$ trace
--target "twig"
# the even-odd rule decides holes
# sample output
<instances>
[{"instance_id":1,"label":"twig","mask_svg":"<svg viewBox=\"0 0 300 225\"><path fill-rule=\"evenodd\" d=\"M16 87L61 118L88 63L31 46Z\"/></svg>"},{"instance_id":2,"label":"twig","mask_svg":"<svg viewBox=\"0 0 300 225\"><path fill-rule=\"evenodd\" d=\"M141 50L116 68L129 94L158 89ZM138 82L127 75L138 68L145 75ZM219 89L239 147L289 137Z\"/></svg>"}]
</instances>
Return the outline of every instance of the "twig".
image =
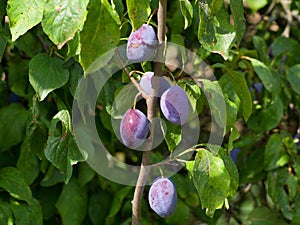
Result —
<instances>
[{"instance_id":1,"label":"twig","mask_svg":"<svg viewBox=\"0 0 300 225\"><path fill-rule=\"evenodd\" d=\"M135 190L134 195L132 202L132 225L141 225L141 210L144 187L148 178L150 171L149 167L147 167L150 161L150 157L151 151L144 151L142 159L141 167ZM155 65L154 66L154 76L161 76L162 72L162 62L164 50L165 33L166 19L166 10L167 0L159 0L159 6L157 15L158 17L158 33L157 31L158 41L157 56ZM158 93L158 86L154 83L151 90L150 95L147 100L147 119L151 122L155 115L156 107L156 97L155 93ZM148 141L149 145L151 145L151 141Z\"/></svg>"},{"instance_id":2,"label":"twig","mask_svg":"<svg viewBox=\"0 0 300 225\"><path fill-rule=\"evenodd\" d=\"M285 38L289 38L290 34L290 30L293 17L290 8L292 1L290 0L281 0L280 2L286 14L287 20L287 24L282 34L282 36L287 37Z\"/></svg>"},{"instance_id":3,"label":"twig","mask_svg":"<svg viewBox=\"0 0 300 225\"><path fill-rule=\"evenodd\" d=\"M140 85L139 84L132 75L134 75L132 74L136 72L134 71L129 72L129 71L124 63L121 58L119 54L119 52L117 48L116 50L116 54L117 58L123 69L128 76L133 85L134 85L146 100L148 99L148 97L143 91Z\"/></svg>"}]
</instances>

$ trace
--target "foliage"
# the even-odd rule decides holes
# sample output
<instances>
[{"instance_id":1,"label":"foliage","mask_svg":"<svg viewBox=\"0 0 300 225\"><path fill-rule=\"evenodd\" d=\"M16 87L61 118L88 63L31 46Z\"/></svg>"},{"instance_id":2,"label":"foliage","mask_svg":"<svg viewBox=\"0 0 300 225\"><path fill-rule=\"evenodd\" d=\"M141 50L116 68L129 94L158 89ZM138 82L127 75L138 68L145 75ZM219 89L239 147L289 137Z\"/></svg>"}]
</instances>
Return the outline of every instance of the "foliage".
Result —
<instances>
[{"instance_id":1,"label":"foliage","mask_svg":"<svg viewBox=\"0 0 300 225\"><path fill-rule=\"evenodd\" d=\"M166 64L164 74L183 88L188 96L191 107L199 116L201 130L198 144L187 151L193 153L190 159L177 157L184 166L172 179L178 192L178 201L175 213L167 219L159 218L151 209L145 197L142 201L142 224L245 224L249 225L268 224L300 224L300 158L299 154L300 76L299 1L269 1L175 0L168 1L167 16L167 39L190 50L212 67L216 81L201 79L200 85L190 80L183 70L174 70ZM87 162L88 152L76 143L73 125L79 115L72 115L72 106L79 80L89 76L88 68L102 68L115 58L111 52L102 62L96 61L99 56L118 46L125 45L131 32L148 22L156 29L158 22L155 16L159 0L72 0L51 1L35 0L2 0L0 4L0 56L1 60L0 105L0 224L48 225L131 224L131 204L134 188L113 182L96 173ZM138 92L124 89L130 81L125 70L119 69L106 83L90 113L94 116L99 131L98 135L111 154L126 163L137 165L141 164L141 153L130 151L120 142L110 121L110 117L118 117L113 104L118 93L127 90L128 94L123 97L122 105ZM151 163L159 162L170 155L183 138L178 126L170 123L161 115L165 122L165 139L151 154ZM212 128L225 128L221 135L223 139L221 144L208 142ZM153 62L130 64L127 69L145 72L153 69ZM187 69L190 55L182 48L177 64ZM218 99L222 94L226 108L222 111ZM145 101L139 101L136 106L145 111ZM136 81L140 79L139 73L132 75ZM85 92L98 87L86 86ZM207 94L216 101L210 102ZM95 135L86 133L86 138ZM216 116L212 122L211 113Z\"/></svg>"}]
</instances>

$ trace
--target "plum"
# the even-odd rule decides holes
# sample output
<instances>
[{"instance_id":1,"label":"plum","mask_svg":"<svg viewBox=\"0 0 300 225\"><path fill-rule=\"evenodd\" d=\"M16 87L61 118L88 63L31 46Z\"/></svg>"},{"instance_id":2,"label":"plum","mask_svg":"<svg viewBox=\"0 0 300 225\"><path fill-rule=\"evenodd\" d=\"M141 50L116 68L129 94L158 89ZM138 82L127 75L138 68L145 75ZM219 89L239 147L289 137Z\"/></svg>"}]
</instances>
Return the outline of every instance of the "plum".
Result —
<instances>
[{"instance_id":1,"label":"plum","mask_svg":"<svg viewBox=\"0 0 300 225\"><path fill-rule=\"evenodd\" d=\"M136 109L129 109L124 115L121 121L120 126L120 134L123 144L130 148L136 148L143 144L145 140L147 137L149 130L149 123L146 117L140 110Z\"/></svg>"},{"instance_id":2,"label":"plum","mask_svg":"<svg viewBox=\"0 0 300 225\"><path fill-rule=\"evenodd\" d=\"M141 62L149 60L155 54L157 46L157 39L156 34L154 30L151 26L147 24L143 24L139 29L131 33L128 40L127 46L127 50L126 52L128 60L132 62Z\"/></svg>"},{"instance_id":3,"label":"plum","mask_svg":"<svg viewBox=\"0 0 300 225\"><path fill-rule=\"evenodd\" d=\"M181 87L177 86L172 86L164 92L161 97L160 102L160 107L163 114L166 118L168 120L172 123L179 125L183 125L187 120L189 115L189 103L188 98L185 92Z\"/></svg>"},{"instance_id":4,"label":"plum","mask_svg":"<svg viewBox=\"0 0 300 225\"><path fill-rule=\"evenodd\" d=\"M153 72L145 72L140 81L140 85L143 90L145 94L150 95L151 89L153 84L153 80L156 79L160 79L160 84L158 92L158 97L162 97L161 96L164 92L165 91L171 86L169 82L163 77L156 77Z\"/></svg>"},{"instance_id":5,"label":"plum","mask_svg":"<svg viewBox=\"0 0 300 225\"><path fill-rule=\"evenodd\" d=\"M160 217L165 218L171 216L174 212L176 208L177 200L177 193L176 188L173 182L169 179L160 177L155 180L151 186L149 192L148 198L151 209L157 213Z\"/></svg>"}]
</instances>

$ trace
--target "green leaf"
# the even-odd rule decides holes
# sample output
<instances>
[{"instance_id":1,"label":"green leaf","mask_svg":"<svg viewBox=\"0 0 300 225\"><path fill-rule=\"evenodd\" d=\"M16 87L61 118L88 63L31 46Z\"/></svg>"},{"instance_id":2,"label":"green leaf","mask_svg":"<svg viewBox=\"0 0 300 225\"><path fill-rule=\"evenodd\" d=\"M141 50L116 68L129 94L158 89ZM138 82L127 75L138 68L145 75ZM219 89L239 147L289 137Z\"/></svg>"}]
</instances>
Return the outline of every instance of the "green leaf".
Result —
<instances>
[{"instance_id":1,"label":"green leaf","mask_svg":"<svg viewBox=\"0 0 300 225\"><path fill-rule=\"evenodd\" d=\"M9 38L7 33L6 33L2 27L0 29L0 63L2 60L2 58L6 48L7 44Z\"/></svg>"},{"instance_id":2,"label":"green leaf","mask_svg":"<svg viewBox=\"0 0 300 225\"><path fill-rule=\"evenodd\" d=\"M36 178L38 177L39 173L39 166L40 166L38 158L36 155L29 146L28 139L26 138L23 143L21 147L21 150L20 155L17 162L17 167L22 174L23 174L25 182L29 185L31 185Z\"/></svg>"},{"instance_id":3,"label":"green leaf","mask_svg":"<svg viewBox=\"0 0 300 225\"><path fill-rule=\"evenodd\" d=\"M192 3L188 0L179 0L180 4L180 6L181 12L184 17L185 25L184 24L184 29L188 28L191 24L193 19L193 7Z\"/></svg>"},{"instance_id":4,"label":"green leaf","mask_svg":"<svg viewBox=\"0 0 300 225\"><path fill-rule=\"evenodd\" d=\"M300 94L300 85L299 87L300 79L300 64L298 64L294 66L287 69L286 71L287 75L287 79L295 92L298 94Z\"/></svg>"},{"instance_id":5,"label":"green leaf","mask_svg":"<svg viewBox=\"0 0 300 225\"><path fill-rule=\"evenodd\" d=\"M164 135L164 138L167 144L169 151L172 152L178 145L182 139L181 131L181 127L177 125L172 123L165 119L164 121L166 125L167 126L161 126L162 128L163 129L165 128L167 130L163 130L163 131Z\"/></svg>"},{"instance_id":6,"label":"green leaf","mask_svg":"<svg viewBox=\"0 0 300 225\"><path fill-rule=\"evenodd\" d=\"M13 167L5 167L1 169L0 170L0 187L7 191L11 196L17 199L26 201L29 204L31 204L32 195L29 187L25 182L24 178L22 174L17 168Z\"/></svg>"},{"instance_id":7,"label":"green leaf","mask_svg":"<svg viewBox=\"0 0 300 225\"><path fill-rule=\"evenodd\" d=\"M43 225L42 209L38 201L34 198L33 198L29 205L25 204L21 202L13 201L11 201L10 206L13 212L15 220L15 224L18 225Z\"/></svg>"},{"instance_id":8,"label":"green leaf","mask_svg":"<svg viewBox=\"0 0 300 225\"><path fill-rule=\"evenodd\" d=\"M208 79L204 79L200 81L203 85L203 89L208 102L213 120L222 128L224 128L224 133L225 131L227 119L226 111L226 104L222 89L217 81L212 82Z\"/></svg>"},{"instance_id":9,"label":"green leaf","mask_svg":"<svg viewBox=\"0 0 300 225\"><path fill-rule=\"evenodd\" d=\"M228 14L224 7L221 8L216 15L217 16L211 17L208 13L208 8L207 4L203 3L204 4L199 4L199 13L200 21L198 31L198 37L199 41L205 49L211 52L217 53L221 55L225 60L229 57L229 51L233 45L235 40L236 36L234 29L230 23Z\"/></svg>"},{"instance_id":10,"label":"green leaf","mask_svg":"<svg viewBox=\"0 0 300 225\"><path fill-rule=\"evenodd\" d=\"M43 179L40 183L41 186L46 187L50 187L56 185L56 184L64 182L65 178L64 174L63 174L53 165L51 163Z\"/></svg>"},{"instance_id":11,"label":"green leaf","mask_svg":"<svg viewBox=\"0 0 300 225\"><path fill-rule=\"evenodd\" d=\"M83 186L85 185L93 179L95 175L95 171L85 162L81 163L80 162L79 166L78 181L81 186Z\"/></svg>"},{"instance_id":12,"label":"green leaf","mask_svg":"<svg viewBox=\"0 0 300 225\"><path fill-rule=\"evenodd\" d=\"M226 68L227 71L230 76L232 84L237 94L241 101L241 111L246 122L250 116L252 112L252 98L248 87L246 81L245 76L244 78L243 74L237 72L227 67Z\"/></svg>"},{"instance_id":13,"label":"green leaf","mask_svg":"<svg viewBox=\"0 0 300 225\"><path fill-rule=\"evenodd\" d=\"M7 225L12 223L10 222L14 219L13 218L11 210L9 203L5 202L1 200L0 201L0 224Z\"/></svg>"},{"instance_id":14,"label":"green leaf","mask_svg":"<svg viewBox=\"0 0 300 225\"><path fill-rule=\"evenodd\" d=\"M42 23L43 30L47 34L51 41L57 45L59 49L69 40L73 38L75 34L78 30L81 30L84 23L86 17L87 11L86 9L89 1L87 0L63 0L65 1L57 0L52 1L46 1L44 5L44 15Z\"/></svg>"},{"instance_id":15,"label":"green leaf","mask_svg":"<svg viewBox=\"0 0 300 225\"><path fill-rule=\"evenodd\" d=\"M106 219L106 224L109 225L114 221L114 218L121 208L121 207L123 203L124 198L129 195L129 192L132 191L132 187L124 187L116 193L112 201L112 205L111 205L109 214Z\"/></svg>"},{"instance_id":16,"label":"green leaf","mask_svg":"<svg viewBox=\"0 0 300 225\"><path fill-rule=\"evenodd\" d=\"M55 206L55 205L60 194L62 189L60 185L56 185L56 186L49 187L47 188L43 187L39 187L36 191L35 195L39 201L41 205L42 209L43 218L44 220L48 220L52 218L57 214L57 210Z\"/></svg>"},{"instance_id":17,"label":"green leaf","mask_svg":"<svg viewBox=\"0 0 300 225\"><path fill-rule=\"evenodd\" d=\"M243 35L246 29L244 14L244 11L243 0L233 0L235 1L230 1L230 7L232 14L234 22L234 26L236 33L236 40L238 44L239 44L243 37Z\"/></svg>"},{"instance_id":18,"label":"green leaf","mask_svg":"<svg viewBox=\"0 0 300 225\"><path fill-rule=\"evenodd\" d=\"M65 182L68 183L72 175L72 166L78 162L87 160L87 154L79 149L75 141L75 139L71 131L71 119L68 110L61 110L55 115L51 121L49 132L49 136L45 150L45 155L48 160L64 174L65 178ZM62 122L62 131L57 128L58 122Z\"/></svg>"},{"instance_id":19,"label":"green leaf","mask_svg":"<svg viewBox=\"0 0 300 225\"><path fill-rule=\"evenodd\" d=\"M66 84L69 78L69 73L68 69L64 68L63 63L61 59L55 57L51 57L43 53L37 55L30 61L29 66L29 80L34 89L38 95L40 101L42 101L46 98L49 93L56 89L61 87Z\"/></svg>"},{"instance_id":20,"label":"green leaf","mask_svg":"<svg viewBox=\"0 0 300 225\"><path fill-rule=\"evenodd\" d=\"M196 156L194 165L193 170L193 178L194 184L198 192L201 202L202 208L206 208L206 214L211 217L213 216L216 209L220 209L224 204L225 200L228 196L230 189L230 175L227 170L222 159L213 155L212 153L208 151L203 149L198 152Z\"/></svg>"},{"instance_id":21,"label":"green leaf","mask_svg":"<svg viewBox=\"0 0 300 225\"><path fill-rule=\"evenodd\" d=\"M249 58L254 69L256 73L262 82L264 86L267 90L268 91L272 93L277 93L279 89L279 85L271 71L264 63L258 60L253 58Z\"/></svg>"},{"instance_id":22,"label":"green leaf","mask_svg":"<svg viewBox=\"0 0 300 225\"><path fill-rule=\"evenodd\" d=\"M281 220L280 216L276 211L272 211L268 208L263 206L256 208L250 213L246 223L244 224L247 225L288 225L283 221Z\"/></svg>"},{"instance_id":23,"label":"green leaf","mask_svg":"<svg viewBox=\"0 0 300 225\"><path fill-rule=\"evenodd\" d=\"M96 4L93 4L92 8L90 8L87 17L84 27L80 35L81 50L80 55L80 63L85 71L98 57L117 46L119 42L120 36L120 32L119 28L120 22L117 12L113 10L109 3L105 0L96 0ZM107 63L113 55L107 58Z\"/></svg>"},{"instance_id":24,"label":"green leaf","mask_svg":"<svg viewBox=\"0 0 300 225\"><path fill-rule=\"evenodd\" d=\"M7 4L7 14L9 18L10 29L11 31L12 37L12 41L14 41L20 36L27 32L30 29L42 21L43 13L43 7L44 1L42 0L22 0L24 1L9 0Z\"/></svg>"},{"instance_id":25,"label":"green leaf","mask_svg":"<svg viewBox=\"0 0 300 225\"><path fill-rule=\"evenodd\" d=\"M264 7L268 4L268 1L266 0L245 0L245 2L249 8L253 11L256 11Z\"/></svg>"},{"instance_id":26,"label":"green leaf","mask_svg":"<svg viewBox=\"0 0 300 225\"><path fill-rule=\"evenodd\" d=\"M259 36L254 36L253 39L253 43L258 53L260 58L264 64L269 64L269 58L268 53L267 55L268 49L266 48L268 48L263 38Z\"/></svg>"},{"instance_id":27,"label":"green leaf","mask_svg":"<svg viewBox=\"0 0 300 225\"><path fill-rule=\"evenodd\" d=\"M197 103L201 95L201 90L199 86L195 83L187 80L184 81L179 83L179 85L183 88L187 95L191 106L194 112L197 108Z\"/></svg>"},{"instance_id":28,"label":"green leaf","mask_svg":"<svg viewBox=\"0 0 300 225\"><path fill-rule=\"evenodd\" d=\"M56 204L56 206L60 214L62 219L63 225L81 225L86 215L87 209L88 198L86 189L81 186L80 185L75 179L71 179L69 183L65 185L62 191Z\"/></svg>"},{"instance_id":29,"label":"green leaf","mask_svg":"<svg viewBox=\"0 0 300 225\"><path fill-rule=\"evenodd\" d=\"M8 74L9 72L8 83L9 84L11 91L12 91L17 95L21 97L27 97L28 93L28 89L30 85L28 79L28 68L29 60L25 60L18 56L13 59L15 60L9 60L7 66L8 64Z\"/></svg>"},{"instance_id":30,"label":"green leaf","mask_svg":"<svg viewBox=\"0 0 300 225\"><path fill-rule=\"evenodd\" d=\"M272 199L274 203L278 205L279 208L283 214L287 219L291 220L293 216L292 211L292 209L289 203L289 198L288 194L292 194L288 192L289 191L289 187L288 181L291 176L287 168L283 168L275 171L270 171L268 174L267 182L268 186L268 193ZM297 180L295 186L296 190L297 188ZM288 191L284 191L287 189Z\"/></svg>"},{"instance_id":31,"label":"green leaf","mask_svg":"<svg viewBox=\"0 0 300 225\"><path fill-rule=\"evenodd\" d=\"M35 35L31 32L26 32L25 34L18 39L15 43L16 46L28 56L32 58L33 57L37 54L43 51L42 45L37 36L33 36ZM27 73L26 75L28 75L28 68L25 68ZM27 76L26 77L28 80Z\"/></svg>"},{"instance_id":32,"label":"green leaf","mask_svg":"<svg viewBox=\"0 0 300 225\"><path fill-rule=\"evenodd\" d=\"M143 24L147 22L148 16L149 16L151 11L150 4L150 0L139 0L138 5L137 2L134 0L126 0L126 1L128 12L129 19L131 20L133 28L133 30L136 30L140 28Z\"/></svg>"},{"instance_id":33,"label":"green leaf","mask_svg":"<svg viewBox=\"0 0 300 225\"><path fill-rule=\"evenodd\" d=\"M276 96L275 95L275 99L270 101L266 106L265 108L264 108L256 114L252 114L247 123L250 128L255 130L264 131L272 129L277 126L280 122L282 118L282 116L284 112L284 107L280 97Z\"/></svg>"},{"instance_id":34,"label":"green leaf","mask_svg":"<svg viewBox=\"0 0 300 225\"><path fill-rule=\"evenodd\" d=\"M284 145L283 147L282 138L279 134L272 134L269 139L266 146L265 155L265 169L267 170L271 170L282 166L286 164L289 160L289 156L286 151Z\"/></svg>"},{"instance_id":35,"label":"green leaf","mask_svg":"<svg viewBox=\"0 0 300 225\"><path fill-rule=\"evenodd\" d=\"M180 199L178 199L176 209L173 215L167 218L166 220L167 224L176 225L178 225L187 224L190 213L190 208Z\"/></svg>"},{"instance_id":36,"label":"green leaf","mask_svg":"<svg viewBox=\"0 0 300 225\"><path fill-rule=\"evenodd\" d=\"M110 193L101 190L97 190L97 191L90 195L89 203L88 208L88 213L91 220L95 225L101 225L105 224L105 218L108 216L110 208L111 208L112 199L113 199Z\"/></svg>"},{"instance_id":37,"label":"green leaf","mask_svg":"<svg viewBox=\"0 0 300 225\"><path fill-rule=\"evenodd\" d=\"M26 122L28 117L28 113L27 110L20 105L16 103L15 103L0 109L0 122L1 126L0 133L0 151L5 151L9 149L13 146L21 142L24 136L26 127Z\"/></svg>"},{"instance_id":38,"label":"green leaf","mask_svg":"<svg viewBox=\"0 0 300 225\"><path fill-rule=\"evenodd\" d=\"M228 196L233 197L236 193L237 190L239 186L239 173L236 165L230 155L227 154L223 148L222 147L219 151L219 153L222 159L226 169L228 172L230 176L230 189L228 195ZM219 146L215 146L218 147L219 149Z\"/></svg>"}]
</instances>

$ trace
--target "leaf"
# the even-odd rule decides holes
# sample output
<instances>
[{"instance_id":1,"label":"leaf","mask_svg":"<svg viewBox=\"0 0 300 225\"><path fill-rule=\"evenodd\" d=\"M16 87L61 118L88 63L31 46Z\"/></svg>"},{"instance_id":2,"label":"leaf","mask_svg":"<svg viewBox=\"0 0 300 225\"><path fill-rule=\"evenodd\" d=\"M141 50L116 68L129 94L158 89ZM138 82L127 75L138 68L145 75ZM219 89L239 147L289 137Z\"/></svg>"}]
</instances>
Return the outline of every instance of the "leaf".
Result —
<instances>
[{"instance_id":1,"label":"leaf","mask_svg":"<svg viewBox=\"0 0 300 225\"><path fill-rule=\"evenodd\" d=\"M21 147L21 150L20 155L17 162L17 168L20 170L24 177L25 182L29 185L31 185L36 178L38 177L39 173L39 166L40 166L38 158L34 152L31 149L28 142L28 139L26 138L23 143Z\"/></svg>"},{"instance_id":2,"label":"leaf","mask_svg":"<svg viewBox=\"0 0 300 225\"><path fill-rule=\"evenodd\" d=\"M230 1L230 7L232 14L234 22L234 26L236 33L236 40L238 44L240 43L243 37L243 35L246 29L245 21L244 12L243 0L233 0L235 1Z\"/></svg>"},{"instance_id":3,"label":"leaf","mask_svg":"<svg viewBox=\"0 0 300 225\"><path fill-rule=\"evenodd\" d=\"M201 90L199 86L196 83L192 82L186 80L186 81L180 83L179 85L183 88L187 95L191 106L194 112L195 111L196 111L198 99L200 98L201 94Z\"/></svg>"},{"instance_id":4,"label":"leaf","mask_svg":"<svg viewBox=\"0 0 300 225\"><path fill-rule=\"evenodd\" d=\"M263 63L268 65L270 60L269 61L269 57L267 53L268 51L267 46L263 38L259 36L254 36L253 39L253 43L259 55L259 57L262 61Z\"/></svg>"},{"instance_id":5,"label":"leaf","mask_svg":"<svg viewBox=\"0 0 300 225\"><path fill-rule=\"evenodd\" d=\"M79 56L81 65L85 71L98 57L117 46L119 42L120 36L120 32L119 28L120 22L117 12L113 10L107 0L96 0L96 3L89 10L85 24L83 29L80 35L81 51ZM113 55L112 55L106 59L107 63Z\"/></svg>"},{"instance_id":6,"label":"leaf","mask_svg":"<svg viewBox=\"0 0 300 225\"><path fill-rule=\"evenodd\" d=\"M87 0L55 0L51 1L46 1L44 5L44 15L42 23L43 30L48 36L53 43L57 45L59 49L69 40L73 38L76 32L81 29L84 23L86 17L87 11L86 9L89 1Z\"/></svg>"},{"instance_id":7,"label":"leaf","mask_svg":"<svg viewBox=\"0 0 300 225\"><path fill-rule=\"evenodd\" d=\"M106 219L106 224L108 225L113 224L114 218L117 214L121 208L122 205L125 197L128 196L129 193L132 189L132 187L124 187L116 193L112 201L109 214Z\"/></svg>"},{"instance_id":8,"label":"leaf","mask_svg":"<svg viewBox=\"0 0 300 225\"><path fill-rule=\"evenodd\" d=\"M178 225L187 224L190 213L190 208L180 199L178 199L176 209L173 215L172 215L166 219L167 224L176 225Z\"/></svg>"},{"instance_id":9,"label":"leaf","mask_svg":"<svg viewBox=\"0 0 300 225\"><path fill-rule=\"evenodd\" d=\"M64 174L65 178L65 182L68 183L72 175L72 166L78 162L87 160L87 153L80 150L77 145L75 141L75 137L73 135L71 131L71 119L68 110L61 110L55 115L51 121L49 132L49 136L45 150L45 155L48 160ZM59 122L62 122L62 133L58 130L57 126Z\"/></svg>"},{"instance_id":10,"label":"leaf","mask_svg":"<svg viewBox=\"0 0 300 225\"><path fill-rule=\"evenodd\" d=\"M180 8L181 12L184 17L184 21L185 21L184 25L184 29L188 28L191 24L193 19L193 8L192 3L188 0L179 0L180 4Z\"/></svg>"},{"instance_id":11,"label":"leaf","mask_svg":"<svg viewBox=\"0 0 300 225\"><path fill-rule=\"evenodd\" d=\"M203 85L202 91L203 90L209 104L212 119L218 124L220 128L224 129L224 133L225 131L227 118L226 111L226 104L222 89L221 89L220 85L217 81L211 82L210 80L206 79L200 80L199 78L199 80Z\"/></svg>"},{"instance_id":12,"label":"leaf","mask_svg":"<svg viewBox=\"0 0 300 225\"><path fill-rule=\"evenodd\" d=\"M229 57L229 51L233 45L236 37L236 34L233 27L229 22L229 17L227 12L223 6L213 18L208 13L208 8L207 4L203 3L204 4L199 4L199 13L200 21L198 29L198 37L199 41L205 49L211 52L217 53L221 55L225 60Z\"/></svg>"},{"instance_id":13,"label":"leaf","mask_svg":"<svg viewBox=\"0 0 300 225\"><path fill-rule=\"evenodd\" d=\"M1 126L0 133L0 152L5 151L9 149L13 146L21 142L24 136L26 127L26 122L28 117L28 113L27 110L20 105L16 103L14 103L0 109L0 122Z\"/></svg>"},{"instance_id":14,"label":"leaf","mask_svg":"<svg viewBox=\"0 0 300 225\"><path fill-rule=\"evenodd\" d=\"M22 0L24 1L9 0L7 4L7 14L9 18L10 29L12 36L12 41L15 41L20 36L27 32L30 29L42 21L43 13L43 9L44 1L42 0Z\"/></svg>"},{"instance_id":15,"label":"leaf","mask_svg":"<svg viewBox=\"0 0 300 225\"><path fill-rule=\"evenodd\" d=\"M71 179L69 183L64 186L62 191L56 204L56 206L60 214L62 219L63 225L81 225L86 215L87 209L88 198L86 189L81 186L80 185L77 181L76 179Z\"/></svg>"},{"instance_id":16,"label":"leaf","mask_svg":"<svg viewBox=\"0 0 300 225\"><path fill-rule=\"evenodd\" d=\"M66 84L69 78L69 70L63 67L63 62L60 58L51 57L43 53L37 55L30 61L29 66L29 80L32 86L38 95L40 101L42 101L46 98L48 94L54 90L59 88Z\"/></svg>"},{"instance_id":17,"label":"leaf","mask_svg":"<svg viewBox=\"0 0 300 225\"><path fill-rule=\"evenodd\" d=\"M286 151L284 146L283 145L281 136L277 134L272 134L269 139L266 146L265 155L265 169L267 170L271 170L282 166L286 164L289 160L289 156Z\"/></svg>"},{"instance_id":18,"label":"leaf","mask_svg":"<svg viewBox=\"0 0 300 225\"><path fill-rule=\"evenodd\" d=\"M286 71L287 75L287 79L295 92L298 94L300 94L300 85L299 87L300 79L300 64L298 64L292 67L288 68L287 69Z\"/></svg>"},{"instance_id":19,"label":"leaf","mask_svg":"<svg viewBox=\"0 0 300 225\"><path fill-rule=\"evenodd\" d=\"M57 210L55 206L56 203L58 198L61 193L62 189L60 185L55 185L57 186L47 187L49 188L41 187L40 187L37 189L35 194L40 203L42 208L43 218L44 220L48 220L52 218L57 214Z\"/></svg>"},{"instance_id":20,"label":"leaf","mask_svg":"<svg viewBox=\"0 0 300 225\"><path fill-rule=\"evenodd\" d=\"M148 16L149 16L151 11L150 4L150 0L139 0L138 5L137 2L134 0L126 0L126 1L128 12L129 19L131 20L133 28L133 30L136 30L140 28L143 24L147 22Z\"/></svg>"},{"instance_id":21,"label":"leaf","mask_svg":"<svg viewBox=\"0 0 300 225\"><path fill-rule=\"evenodd\" d=\"M246 3L249 8L253 11L257 11L262 8L268 4L268 1L266 0L245 0Z\"/></svg>"},{"instance_id":22,"label":"leaf","mask_svg":"<svg viewBox=\"0 0 300 225\"><path fill-rule=\"evenodd\" d=\"M194 165L193 170L193 178L194 184L198 192L201 202L202 208L206 208L206 214L211 217L212 217L216 209L222 208L230 190L230 175L227 170L222 159L213 155L212 153L208 151L203 149L198 152L196 156Z\"/></svg>"},{"instance_id":23,"label":"leaf","mask_svg":"<svg viewBox=\"0 0 300 225\"><path fill-rule=\"evenodd\" d=\"M105 224L105 218L108 216L110 208L111 208L112 197L110 193L101 190L97 190L97 191L90 195L89 203L88 208L88 213L91 220L95 225L101 225Z\"/></svg>"},{"instance_id":24,"label":"leaf","mask_svg":"<svg viewBox=\"0 0 300 225\"><path fill-rule=\"evenodd\" d=\"M242 74L235 71L221 64L216 65L225 68L230 76L232 84L237 94L241 101L241 108L245 121L247 121L250 116L252 112L252 99L251 94L247 85L245 77Z\"/></svg>"},{"instance_id":25,"label":"leaf","mask_svg":"<svg viewBox=\"0 0 300 225\"><path fill-rule=\"evenodd\" d=\"M258 60L253 58L249 58L254 69L256 73L262 82L264 86L267 90L268 91L272 93L277 93L279 89L279 85L278 82L276 82L275 78L272 73L270 69L265 64Z\"/></svg>"},{"instance_id":26,"label":"leaf","mask_svg":"<svg viewBox=\"0 0 300 225\"><path fill-rule=\"evenodd\" d=\"M1 200L0 203L0 224L7 224L7 225L11 223L9 222L13 220L13 218L11 210L9 203L5 202Z\"/></svg>"},{"instance_id":27,"label":"leaf","mask_svg":"<svg viewBox=\"0 0 300 225\"><path fill-rule=\"evenodd\" d=\"M247 123L249 127L250 128L256 130L263 131L270 130L276 127L280 122L282 118L282 116L284 112L284 107L280 97L276 96L275 95L275 99L270 101L266 106L265 108L260 111L256 114L252 114Z\"/></svg>"},{"instance_id":28,"label":"leaf","mask_svg":"<svg viewBox=\"0 0 300 225\"><path fill-rule=\"evenodd\" d=\"M15 224L18 225L43 225L42 210L42 209L38 201L34 198L33 198L29 205L25 204L21 202L13 201L11 201L10 206L13 212L15 220Z\"/></svg>"},{"instance_id":29,"label":"leaf","mask_svg":"<svg viewBox=\"0 0 300 225\"><path fill-rule=\"evenodd\" d=\"M25 182L24 178L22 174L17 168L13 167L5 167L1 169L0 170L0 187L7 191L11 196L19 200L23 200L27 202L29 204L31 204L32 195L29 187Z\"/></svg>"},{"instance_id":30,"label":"leaf","mask_svg":"<svg viewBox=\"0 0 300 225\"><path fill-rule=\"evenodd\" d=\"M283 168L275 171L270 171L268 174L267 180L268 188L268 193L270 196L273 202L278 206L282 213L287 219L291 220L293 216L292 211L293 211L290 205L289 200L289 195L287 194L291 194L287 191L284 190L289 190L288 183L288 181L291 176L289 173L287 168ZM297 180L295 184L295 189L297 189Z\"/></svg>"},{"instance_id":31,"label":"leaf","mask_svg":"<svg viewBox=\"0 0 300 225\"><path fill-rule=\"evenodd\" d=\"M169 151L172 152L178 145L181 142L182 138L181 130L181 126L174 124L165 119L164 121L166 125L166 127L162 125L161 126L163 130L164 136L164 138L167 144Z\"/></svg>"},{"instance_id":32,"label":"leaf","mask_svg":"<svg viewBox=\"0 0 300 225\"><path fill-rule=\"evenodd\" d=\"M280 215L275 211L272 211L268 208L264 206L260 206L262 207L255 208L249 215L246 225L287 225L285 222L280 219Z\"/></svg>"}]
</instances>

